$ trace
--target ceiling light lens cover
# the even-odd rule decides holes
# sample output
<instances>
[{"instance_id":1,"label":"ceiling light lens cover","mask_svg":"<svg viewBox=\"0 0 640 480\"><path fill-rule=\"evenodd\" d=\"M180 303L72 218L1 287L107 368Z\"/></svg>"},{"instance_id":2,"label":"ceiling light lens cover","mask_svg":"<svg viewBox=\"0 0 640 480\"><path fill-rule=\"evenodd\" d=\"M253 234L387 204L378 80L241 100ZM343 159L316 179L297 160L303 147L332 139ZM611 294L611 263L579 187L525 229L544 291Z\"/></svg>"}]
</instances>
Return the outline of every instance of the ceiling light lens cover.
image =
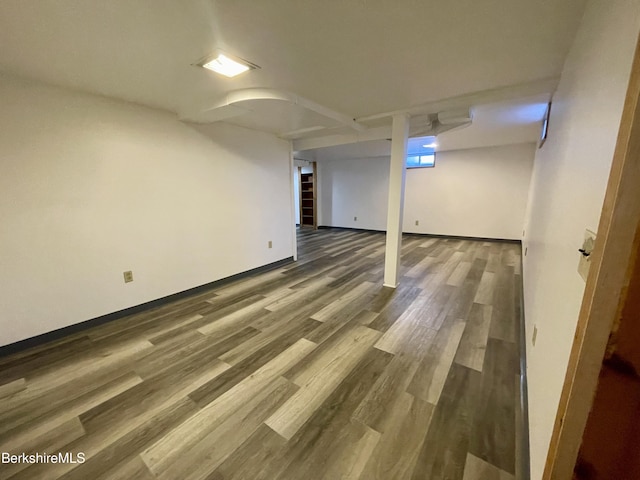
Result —
<instances>
[{"instance_id":1,"label":"ceiling light lens cover","mask_svg":"<svg viewBox=\"0 0 640 480\"><path fill-rule=\"evenodd\" d=\"M253 67L251 64L240 63L240 62L230 58L223 54L219 54L216 58L201 65L205 68L228 77L233 77L247 71Z\"/></svg>"}]
</instances>

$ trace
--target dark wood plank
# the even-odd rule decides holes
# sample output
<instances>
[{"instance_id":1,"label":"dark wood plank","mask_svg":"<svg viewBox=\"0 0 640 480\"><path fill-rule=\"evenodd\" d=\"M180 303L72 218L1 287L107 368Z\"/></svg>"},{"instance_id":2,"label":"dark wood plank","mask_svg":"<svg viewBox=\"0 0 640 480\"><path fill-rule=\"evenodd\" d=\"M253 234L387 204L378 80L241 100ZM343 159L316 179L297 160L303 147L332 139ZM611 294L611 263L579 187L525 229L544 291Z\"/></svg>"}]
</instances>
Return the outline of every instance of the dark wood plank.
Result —
<instances>
[{"instance_id":1,"label":"dark wood plank","mask_svg":"<svg viewBox=\"0 0 640 480\"><path fill-rule=\"evenodd\" d=\"M519 313L520 306L519 301L516 309L516 294L514 286L515 277L513 268L502 264L498 269L496 275L496 284L494 292L492 318L490 332L489 334L491 338L499 339L511 342L516 342L516 331L518 322L514 321L514 316Z\"/></svg>"},{"instance_id":2,"label":"dark wood plank","mask_svg":"<svg viewBox=\"0 0 640 480\"><path fill-rule=\"evenodd\" d=\"M67 480L77 480L105 478L112 478L123 475L134 467L135 474L143 474L150 476L148 470L141 461L134 461L137 455L172 428L197 411L197 406L186 397L176 402L168 405L153 416L139 427L131 430L112 443L106 445L95 455L60 478ZM94 436L102 435L100 430L95 428L97 423L85 420L95 432ZM83 449L82 442L77 442L76 448ZM125 464L124 470L120 467Z\"/></svg>"},{"instance_id":3,"label":"dark wood plank","mask_svg":"<svg viewBox=\"0 0 640 480\"><path fill-rule=\"evenodd\" d=\"M441 396L435 410L412 475L412 480L445 480L462 480L465 466L476 400L480 383L480 373L454 363L452 366Z\"/></svg>"},{"instance_id":4,"label":"dark wood plank","mask_svg":"<svg viewBox=\"0 0 640 480\"><path fill-rule=\"evenodd\" d=\"M416 287L406 288L400 286L395 293L395 295L390 295L385 305L381 308L380 302L374 300L372 303L373 311L376 311L375 308L379 308L379 314L374 321L371 322L369 327L385 333L404 312L409 305L418 297L422 290Z\"/></svg>"},{"instance_id":5,"label":"dark wood plank","mask_svg":"<svg viewBox=\"0 0 640 480\"><path fill-rule=\"evenodd\" d=\"M482 373L481 386L476 398L476 413L470 437L469 452L474 455L511 474L515 474L515 422L516 414L515 410L516 386L514 380L517 370L516 344L495 339L489 339Z\"/></svg>"},{"instance_id":6,"label":"dark wood plank","mask_svg":"<svg viewBox=\"0 0 640 480\"><path fill-rule=\"evenodd\" d=\"M285 334L274 339L274 341L266 345L216 378L189 394L189 397L199 405L203 406L209 403L230 389L245 378L280 354L292 345L298 340L317 327L317 322L312 320L308 320L300 323L296 328L290 330Z\"/></svg>"}]
</instances>

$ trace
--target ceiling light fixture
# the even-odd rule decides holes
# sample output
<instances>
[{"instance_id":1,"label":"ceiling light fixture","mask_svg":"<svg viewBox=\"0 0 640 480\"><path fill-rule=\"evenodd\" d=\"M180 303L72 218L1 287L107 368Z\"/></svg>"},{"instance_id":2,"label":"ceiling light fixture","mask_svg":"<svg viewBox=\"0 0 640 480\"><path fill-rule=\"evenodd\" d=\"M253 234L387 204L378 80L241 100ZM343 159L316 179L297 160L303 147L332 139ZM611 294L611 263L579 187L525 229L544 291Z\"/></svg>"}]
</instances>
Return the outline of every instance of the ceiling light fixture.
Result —
<instances>
[{"instance_id":1,"label":"ceiling light fixture","mask_svg":"<svg viewBox=\"0 0 640 480\"><path fill-rule=\"evenodd\" d=\"M234 77L251 69L261 68L256 65L242 59L225 54L219 52L215 58L208 57L196 65L202 66L202 67L228 77Z\"/></svg>"}]
</instances>

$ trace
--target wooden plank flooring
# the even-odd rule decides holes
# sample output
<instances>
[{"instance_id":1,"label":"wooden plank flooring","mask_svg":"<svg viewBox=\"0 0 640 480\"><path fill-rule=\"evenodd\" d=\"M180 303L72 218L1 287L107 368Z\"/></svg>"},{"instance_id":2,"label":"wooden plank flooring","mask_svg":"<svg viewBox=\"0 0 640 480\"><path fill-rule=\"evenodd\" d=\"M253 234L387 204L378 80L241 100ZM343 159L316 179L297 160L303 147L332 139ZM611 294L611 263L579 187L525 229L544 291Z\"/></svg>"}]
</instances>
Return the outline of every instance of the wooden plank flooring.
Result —
<instances>
[{"instance_id":1,"label":"wooden plank flooring","mask_svg":"<svg viewBox=\"0 0 640 480\"><path fill-rule=\"evenodd\" d=\"M517 462L516 438L520 272L520 246L512 243L404 236L400 284L396 290L383 287L384 234L333 229L299 231L299 261L272 271L256 275L14 355L0 359L0 453L85 453L85 463L0 464L0 479L92 479L311 480L315 479L410 480L514 480Z\"/></svg>"}]
</instances>

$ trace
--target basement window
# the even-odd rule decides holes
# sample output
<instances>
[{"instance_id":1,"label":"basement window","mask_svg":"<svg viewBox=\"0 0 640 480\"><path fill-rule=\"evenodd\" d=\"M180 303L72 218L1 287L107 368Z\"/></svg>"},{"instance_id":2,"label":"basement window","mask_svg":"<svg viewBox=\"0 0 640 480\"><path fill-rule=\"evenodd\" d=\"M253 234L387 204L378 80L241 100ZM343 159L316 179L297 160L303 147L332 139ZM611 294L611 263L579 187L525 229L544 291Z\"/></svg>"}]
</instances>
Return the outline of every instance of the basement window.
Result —
<instances>
[{"instance_id":1,"label":"basement window","mask_svg":"<svg viewBox=\"0 0 640 480\"><path fill-rule=\"evenodd\" d=\"M434 153L417 155L408 155L406 161L406 168L426 168L435 167L435 151Z\"/></svg>"}]
</instances>

